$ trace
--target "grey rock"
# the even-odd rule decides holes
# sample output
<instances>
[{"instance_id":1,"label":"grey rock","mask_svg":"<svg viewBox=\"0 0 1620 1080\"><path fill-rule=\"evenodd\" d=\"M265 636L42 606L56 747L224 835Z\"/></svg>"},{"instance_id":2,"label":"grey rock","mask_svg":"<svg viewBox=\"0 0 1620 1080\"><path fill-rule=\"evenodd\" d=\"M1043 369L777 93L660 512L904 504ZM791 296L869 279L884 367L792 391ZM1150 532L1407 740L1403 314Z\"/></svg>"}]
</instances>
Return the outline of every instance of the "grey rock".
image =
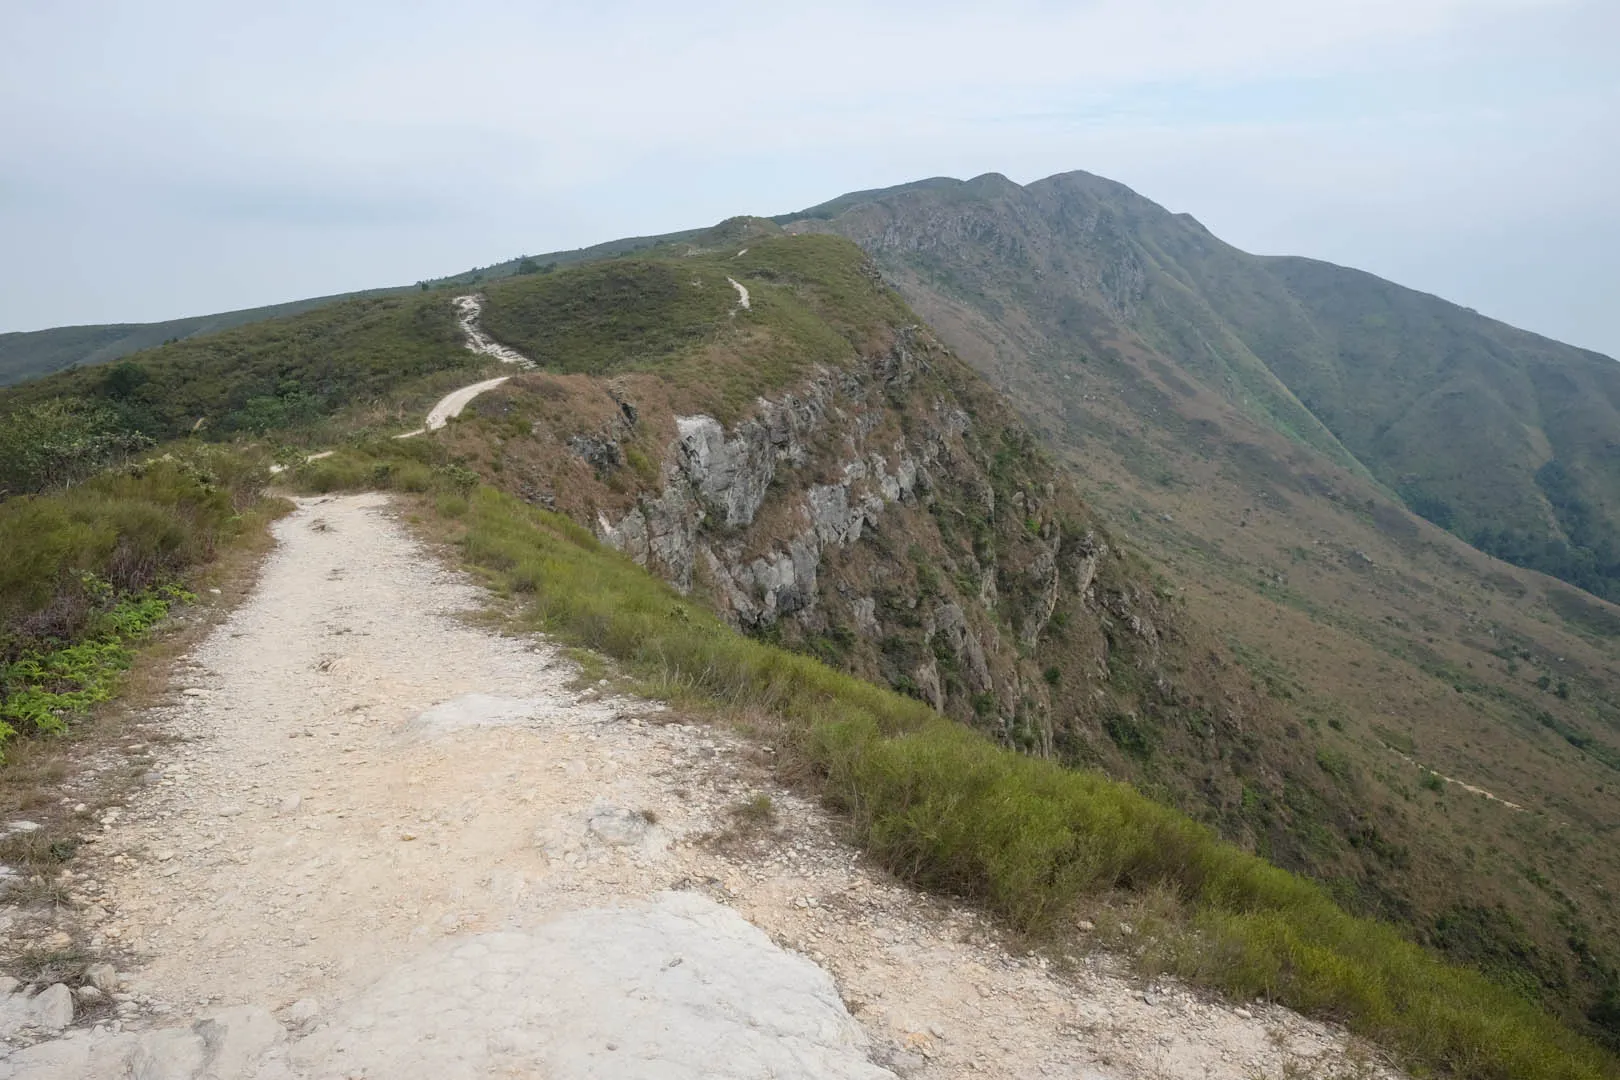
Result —
<instances>
[{"instance_id":1,"label":"grey rock","mask_svg":"<svg viewBox=\"0 0 1620 1080\"><path fill-rule=\"evenodd\" d=\"M146 1033L134 1041L133 1049L127 1052L128 1074L132 1080L196 1080L207 1066L208 1050L203 1037L195 1031L185 1028L169 1028Z\"/></svg>"},{"instance_id":2,"label":"grey rock","mask_svg":"<svg viewBox=\"0 0 1620 1080\"><path fill-rule=\"evenodd\" d=\"M1057 558L1057 546L1055 542L1051 550L1042 551L1024 572L1034 598L1020 628L1020 638L1026 648L1033 648L1049 623L1054 612L1060 593L1060 583Z\"/></svg>"},{"instance_id":3,"label":"grey rock","mask_svg":"<svg viewBox=\"0 0 1620 1080\"><path fill-rule=\"evenodd\" d=\"M784 1080L893 1080L894 1074L869 1062L866 1036L846 1011L830 976L807 959L786 952L736 913L694 893L662 893L645 902L572 912L526 933L494 932L448 941L382 976L376 984L333 1013L324 1027L289 1046L290 1065L311 1074L383 1077L565 1076L573 1080L654 1080L676 1076L739 1080L768 1076Z\"/></svg>"},{"instance_id":4,"label":"grey rock","mask_svg":"<svg viewBox=\"0 0 1620 1080\"><path fill-rule=\"evenodd\" d=\"M650 822L641 813L618 807L600 806L592 809L587 816L587 826L591 834L599 840L613 846L635 846L643 840L651 828Z\"/></svg>"},{"instance_id":5,"label":"grey rock","mask_svg":"<svg viewBox=\"0 0 1620 1080\"><path fill-rule=\"evenodd\" d=\"M74 1016L74 1001L72 991L65 984L57 983L43 990L29 1002L33 1025L50 1030L59 1030L71 1024Z\"/></svg>"},{"instance_id":6,"label":"grey rock","mask_svg":"<svg viewBox=\"0 0 1620 1080\"><path fill-rule=\"evenodd\" d=\"M678 446L684 468L702 501L729 528L750 525L764 500L775 471L776 460L766 426L755 419L738 425L735 435L729 439L720 423L711 416L677 417Z\"/></svg>"},{"instance_id":7,"label":"grey rock","mask_svg":"<svg viewBox=\"0 0 1620 1080\"><path fill-rule=\"evenodd\" d=\"M300 1027L310 1024L320 1016L320 1008L318 1002L308 997L297 1001L287 1009L287 1021L295 1027Z\"/></svg>"},{"instance_id":8,"label":"grey rock","mask_svg":"<svg viewBox=\"0 0 1620 1080\"><path fill-rule=\"evenodd\" d=\"M105 993L112 993L118 990L120 983L119 975L111 963L99 962L89 965L85 970L84 977L88 984Z\"/></svg>"},{"instance_id":9,"label":"grey rock","mask_svg":"<svg viewBox=\"0 0 1620 1080\"><path fill-rule=\"evenodd\" d=\"M865 636L878 636L880 628L876 618L876 608L875 599L870 596L857 598L850 606L857 630Z\"/></svg>"},{"instance_id":10,"label":"grey rock","mask_svg":"<svg viewBox=\"0 0 1620 1080\"><path fill-rule=\"evenodd\" d=\"M611 471L623 466L625 460L622 448L616 440L604 436L576 435L569 439L569 450L600 472Z\"/></svg>"},{"instance_id":11,"label":"grey rock","mask_svg":"<svg viewBox=\"0 0 1620 1080\"><path fill-rule=\"evenodd\" d=\"M873 1055L875 1061L886 1067L899 1076L903 1077L916 1074L926 1067L927 1061L922 1055L896 1047L892 1047L884 1051Z\"/></svg>"},{"instance_id":12,"label":"grey rock","mask_svg":"<svg viewBox=\"0 0 1620 1080\"><path fill-rule=\"evenodd\" d=\"M192 1025L192 1031L203 1041L207 1062L207 1076L222 1078L250 1076L253 1065L270 1049L285 1039L286 1031L267 1010L254 1006L239 1006L209 1013ZM295 1003L294 1010L307 1002Z\"/></svg>"},{"instance_id":13,"label":"grey rock","mask_svg":"<svg viewBox=\"0 0 1620 1080\"><path fill-rule=\"evenodd\" d=\"M79 1003L86 1005L95 1005L104 1002L107 998L103 991L92 985L77 987L74 994Z\"/></svg>"}]
</instances>

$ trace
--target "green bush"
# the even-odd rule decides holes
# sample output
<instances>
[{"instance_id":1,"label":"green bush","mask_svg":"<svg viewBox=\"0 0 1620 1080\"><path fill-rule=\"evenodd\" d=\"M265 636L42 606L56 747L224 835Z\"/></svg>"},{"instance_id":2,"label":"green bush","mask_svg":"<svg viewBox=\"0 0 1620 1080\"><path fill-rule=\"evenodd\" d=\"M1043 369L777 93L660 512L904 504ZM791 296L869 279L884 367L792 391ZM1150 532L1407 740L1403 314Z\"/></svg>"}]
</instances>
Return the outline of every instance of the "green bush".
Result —
<instances>
[{"instance_id":1,"label":"green bush","mask_svg":"<svg viewBox=\"0 0 1620 1080\"><path fill-rule=\"evenodd\" d=\"M10 659L44 642L70 643L79 639L106 610L124 597L176 579L180 573L211 558L220 540L237 529L238 515L234 497L240 491L226 485L202 463L169 458L100 475L72 488L47 495L25 496L0 503L0 602L0 657Z\"/></svg>"},{"instance_id":2,"label":"green bush","mask_svg":"<svg viewBox=\"0 0 1620 1080\"><path fill-rule=\"evenodd\" d=\"M133 654L128 647L168 614L172 602L195 599L174 585L125 598L95 617L93 625L77 643L26 650L15 659L0 662L0 745L16 734L59 733L66 730L68 718L112 697L118 675L128 668Z\"/></svg>"},{"instance_id":3,"label":"green bush","mask_svg":"<svg viewBox=\"0 0 1620 1080\"><path fill-rule=\"evenodd\" d=\"M148 462L104 472L68 489L0 501L0 663L0 744L14 734L60 732L72 715L108 698L132 656L128 646L168 613L171 603L187 596L176 584L190 571L213 559L220 544L243 532L242 510L256 503L264 473L250 460L212 448L191 446Z\"/></svg>"},{"instance_id":4,"label":"green bush","mask_svg":"<svg viewBox=\"0 0 1620 1080\"><path fill-rule=\"evenodd\" d=\"M0 497L42 492L79 482L152 443L146 436L120 430L118 419L109 408L87 403L50 400L21 407L0 418Z\"/></svg>"}]
</instances>

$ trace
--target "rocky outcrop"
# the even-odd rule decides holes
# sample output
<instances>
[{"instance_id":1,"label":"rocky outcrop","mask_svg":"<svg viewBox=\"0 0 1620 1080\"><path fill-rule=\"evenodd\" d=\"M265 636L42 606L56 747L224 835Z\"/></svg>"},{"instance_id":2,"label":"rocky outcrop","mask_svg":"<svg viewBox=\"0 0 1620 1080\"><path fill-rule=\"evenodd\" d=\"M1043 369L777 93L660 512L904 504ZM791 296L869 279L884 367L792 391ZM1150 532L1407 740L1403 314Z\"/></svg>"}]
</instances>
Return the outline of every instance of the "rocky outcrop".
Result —
<instances>
[{"instance_id":1,"label":"rocky outcrop","mask_svg":"<svg viewBox=\"0 0 1620 1080\"><path fill-rule=\"evenodd\" d=\"M865 530L878 527L887 506L909 500L927 487L927 469L936 461L945 439L968 430L966 414L940 407L939 424L915 447L903 439L873 447L874 425L859 410L872 387L903 384L919 361L904 339L861 374L823 370L794 393L757 402L757 412L728 431L710 415L683 416L676 419L678 436L668 451L662 492L644 497L617 522L598 520L601 538L686 591L692 589L694 567L704 567L729 618L746 629L767 626L783 616L812 610L817 601L818 575L824 551L858 543ZM744 542L740 532L754 524L780 468L799 469L811 464L814 444L830 436L844 444L845 455L834 468L836 481L810 485L797 497L791 533L771 536L764 546Z\"/></svg>"},{"instance_id":2,"label":"rocky outcrop","mask_svg":"<svg viewBox=\"0 0 1620 1080\"><path fill-rule=\"evenodd\" d=\"M944 712L994 727L1032 749L1049 753L1055 744L1055 711L1095 708L1096 694L1059 693L1064 669L1103 683L1116 675L1134 641L1156 636L1150 591L1098 587L1113 554L1077 498L1060 486L1024 431L972 393L957 362L917 330L901 330L888 347L845 369L822 368L789 391L758 399L749 413L728 425L707 414L675 415L655 490L643 490L614 514L597 511L597 535L685 592L699 593L740 629L771 636L907 690ZM589 463L616 459L595 436L570 442L574 456ZM1053 629L1084 610L1083 631Z\"/></svg>"},{"instance_id":3,"label":"rocky outcrop","mask_svg":"<svg viewBox=\"0 0 1620 1080\"><path fill-rule=\"evenodd\" d=\"M1146 665L1156 664L1157 597L1103 537L1101 526L1024 429L967 368L920 327L892 326L841 361L810 365L742 408L712 389L633 372L602 380L545 375L483 406L491 422L510 432L523 420L529 436L508 440L499 482L593 526L598 538L714 609L733 625L919 697L941 711L1036 752L1095 756L1108 738L1103 723L1123 695L1135 709Z\"/></svg>"}]
</instances>

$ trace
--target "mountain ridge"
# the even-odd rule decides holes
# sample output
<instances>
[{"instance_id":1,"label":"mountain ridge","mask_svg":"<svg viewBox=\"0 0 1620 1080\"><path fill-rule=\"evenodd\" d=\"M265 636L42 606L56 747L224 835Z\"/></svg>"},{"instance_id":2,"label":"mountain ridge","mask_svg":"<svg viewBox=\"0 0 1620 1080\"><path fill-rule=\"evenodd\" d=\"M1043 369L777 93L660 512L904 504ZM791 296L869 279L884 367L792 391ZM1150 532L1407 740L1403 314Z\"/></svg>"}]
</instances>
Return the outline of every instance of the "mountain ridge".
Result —
<instances>
[{"instance_id":1,"label":"mountain ridge","mask_svg":"<svg viewBox=\"0 0 1620 1080\"><path fill-rule=\"evenodd\" d=\"M1613 773L1620 768L1612 638L1576 632L1553 598L1580 594L1492 560L1409 513L1317 430L1294 438L1275 422L1305 407L1209 305L1154 309L1151 272L1184 233L1137 252L1103 229L1104 265L1059 234L1040 235L1040 206L997 218L980 199L1018 199L1023 189L998 179L913 191L922 209L879 234L903 245L864 254L852 242L741 217L661 243L618 241L615 257L520 272L482 282L484 331L539 365L479 398L429 446L392 438L446 389L484 373L456 330L453 289L406 290L168 345L111 367L62 374L5 391L6 404L31 408L67 398L162 438L226 440L288 462L314 488L391 483L409 491L481 479L625 550L755 634L905 692L1008 746L1069 765L1100 765L1272 861L1311 874L1348 909L1400 922L1408 933L1601 1036L1617 995ZM381 447L404 458L309 457L332 446ZM1097 231L1105 215L1057 206L1077 229ZM911 236L927 241L919 262L898 257ZM1147 337L1124 323L1148 312ZM1153 341L1198 345L1187 357Z\"/></svg>"}]
</instances>

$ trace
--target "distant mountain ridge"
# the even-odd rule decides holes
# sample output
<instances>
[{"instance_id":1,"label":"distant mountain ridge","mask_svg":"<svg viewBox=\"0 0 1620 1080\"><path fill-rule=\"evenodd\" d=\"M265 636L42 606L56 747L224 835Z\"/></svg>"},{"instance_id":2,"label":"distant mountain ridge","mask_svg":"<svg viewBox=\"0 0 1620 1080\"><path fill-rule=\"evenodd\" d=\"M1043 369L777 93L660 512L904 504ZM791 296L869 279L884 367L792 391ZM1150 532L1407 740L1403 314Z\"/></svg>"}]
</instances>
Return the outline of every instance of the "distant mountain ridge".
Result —
<instances>
[{"instance_id":1,"label":"distant mountain ridge","mask_svg":"<svg viewBox=\"0 0 1620 1080\"><path fill-rule=\"evenodd\" d=\"M104 364L165 343L215 333L269 319L293 315L345 299L370 297L398 293L403 289L385 288L325 296L221 313L147 323L95 324L59 327L35 331L0 333L0 386L13 384L75 367Z\"/></svg>"},{"instance_id":2,"label":"distant mountain ridge","mask_svg":"<svg viewBox=\"0 0 1620 1080\"><path fill-rule=\"evenodd\" d=\"M1507 561L1553 574L1599 595L1620 599L1620 367L1607 357L1550 340L1359 271L1304 258L1253 256L1227 245L1188 215L1172 213L1116 182L1076 171L1021 187L995 173L968 181L937 180L848 196L778 220L796 231L833 231L857 240L891 274L980 319L1006 329L1005 311L1019 311L1017 336L999 339L992 352L1027 354L1035 365L1058 365L1106 347L1134 346L1199 377L1251 416L1354 469L1363 469L1417 512Z\"/></svg>"}]
</instances>

